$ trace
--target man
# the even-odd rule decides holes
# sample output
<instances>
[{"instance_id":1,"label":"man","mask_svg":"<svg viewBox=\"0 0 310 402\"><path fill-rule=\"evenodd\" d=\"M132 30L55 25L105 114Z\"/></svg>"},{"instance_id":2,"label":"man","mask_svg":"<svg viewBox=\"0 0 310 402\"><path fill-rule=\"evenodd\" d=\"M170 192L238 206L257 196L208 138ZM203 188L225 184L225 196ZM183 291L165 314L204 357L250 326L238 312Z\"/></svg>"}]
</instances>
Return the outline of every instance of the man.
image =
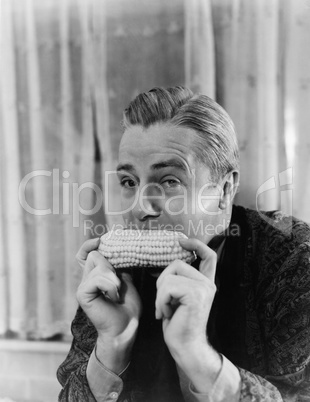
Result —
<instances>
[{"instance_id":1,"label":"man","mask_svg":"<svg viewBox=\"0 0 310 402\"><path fill-rule=\"evenodd\" d=\"M113 267L97 250L99 239L93 239L84 243L77 256L83 271L83 278L76 295L80 305L72 325L73 341L68 357L58 370L58 378L63 387L60 396L60 401L139 401L152 402L195 401L310 401L310 230L306 224L278 213L262 213L231 205L239 179L238 149L233 124L225 111L214 101L203 95L194 95L186 88L177 87L166 89L157 88L136 97L124 112L124 134L120 143L118 172L125 223L140 229L175 228L190 237L180 243L185 249L195 251L198 257L193 267L177 259L157 276L151 270L132 270L132 274L116 272Z\"/></svg>"}]
</instances>

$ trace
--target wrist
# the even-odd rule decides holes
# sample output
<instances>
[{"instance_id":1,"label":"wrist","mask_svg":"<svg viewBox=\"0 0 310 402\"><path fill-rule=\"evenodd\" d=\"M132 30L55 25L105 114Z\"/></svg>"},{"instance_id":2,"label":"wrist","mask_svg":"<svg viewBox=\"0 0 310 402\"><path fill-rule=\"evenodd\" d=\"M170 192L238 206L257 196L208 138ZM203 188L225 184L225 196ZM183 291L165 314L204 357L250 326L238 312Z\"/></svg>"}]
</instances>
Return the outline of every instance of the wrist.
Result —
<instances>
[{"instance_id":1,"label":"wrist","mask_svg":"<svg viewBox=\"0 0 310 402\"><path fill-rule=\"evenodd\" d=\"M174 354L174 358L178 366L188 378L196 392L204 394L209 392L217 379L222 367L222 359L219 353L216 352L207 342L206 343L189 345L180 352Z\"/></svg>"},{"instance_id":2,"label":"wrist","mask_svg":"<svg viewBox=\"0 0 310 402\"><path fill-rule=\"evenodd\" d=\"M127 367L130 361L133 342L126 344L117 342L115 339L111 340L106 338L102 339L103 338L98 337L95 351L97 359L109 370L118 375Z\"/></svg>"},{"instance_id":3,"label":"wrist","mask_svg":"<svg viewBox=\"0 0 310 402\"><path fill-rule=\"evenodd\" d=\"M136 337L137 333L138 325L137 325L129 331L125 330L122 334L111 336L105 333L98 332L98 336L96 346L96 355L98 359L103 365L114 373L118 374L124 370L129 363L131 358L131 353Z\"/></svg>"}]
</instances>

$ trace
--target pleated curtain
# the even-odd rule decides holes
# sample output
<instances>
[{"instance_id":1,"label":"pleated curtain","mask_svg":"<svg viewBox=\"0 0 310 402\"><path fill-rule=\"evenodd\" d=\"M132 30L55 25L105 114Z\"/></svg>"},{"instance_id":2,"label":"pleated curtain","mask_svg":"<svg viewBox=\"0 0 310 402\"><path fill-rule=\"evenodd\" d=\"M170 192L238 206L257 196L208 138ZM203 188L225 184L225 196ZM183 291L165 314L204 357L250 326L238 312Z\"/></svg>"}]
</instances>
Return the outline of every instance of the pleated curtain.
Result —
<instances>
[{"instance_id":1,"label":"pleated curtain","mask_svg":"<svg viewBox=\"0 0 310 402\"><path fill-rule=\"evenodd\" d=\"M303 0L257 0L253 1L241 0L185 0L186 21L185 30L185 53L186 83L191 87L216 99L230 114L235 124L239 143L241 163L241 175L239 191L235 201L252 208L265 210L280 209L310 223L310 209L308 205L310 186L310 138L309 131L310 115L310 3Z\"/></svg>"},{"instance_id":2,"label":"pleated curtain","mask_svg":"<svg viewBox=\"0 0 310 402\"><path fill-rule=\"evenodd\" d=\"M0 336L33 339L69 337L70 325L77 306L75 296L81 273L74 256L86 238L100 235L101 230L121 221L120 214L107 214L107 203L113 212L119 210L118 186L112 173L117 161L117 149L121 134L120 122L122 110L138 92L157 86L188 85L193 91L207 94L225 107L235 122L241 154L241 182L236 202L252 208L281 209L310 223L310 172L310 3L304 0L176 0L151 2L146 0L26 0L3 0L1 20L0 137Z\"/></svg>"},{"instance_id":3,"label":"pleated curtain","mask_svg":"<svg viewBox=\"0 0 310 402\"><path fill-rule=\"evenodd\" d=\"M109 117L105 73L106 59L105 2L37 0L15 1L2 1L1 38L2 60L1 71L1 218L0 332L2 336L37 339L42 339L69 334L70 323L77 307L75 293L81 274L75 262L75 255L85 238L83 231L83 220L89 217L84 212L92 209L94 203L96 163L96 134L101 132L100 145L104 150L107 161L111 157L109 135Z\"/></svg>"}]
</instances>

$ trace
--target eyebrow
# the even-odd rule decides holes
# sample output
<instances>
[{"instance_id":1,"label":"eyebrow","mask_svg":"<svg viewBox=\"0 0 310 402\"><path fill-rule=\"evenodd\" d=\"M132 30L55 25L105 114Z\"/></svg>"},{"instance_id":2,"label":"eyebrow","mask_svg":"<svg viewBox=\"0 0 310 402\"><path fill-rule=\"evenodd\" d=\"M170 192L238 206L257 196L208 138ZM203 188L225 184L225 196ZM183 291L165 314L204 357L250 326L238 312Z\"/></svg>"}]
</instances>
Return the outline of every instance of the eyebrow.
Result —
<instances>
[{"instance_id":1,"label":"eyebrow","mask_svg":"<svg viewBox=\"0 0 310 402\"><path fill-rule=\"evenodd\" d=\"M134 166L128 163L126 164L119 164L116 168L116 170L117 172L121 171L125 170L123 171L135 172L135 170Z\"/></svg>"},{"instance_id":2,"label":"eyebrow","mask_svg":"<svg viewBox=\"0 0 310 402\"><path fill-rule=\"evenodd\" d=\"M154 170L159 170L168 167L174 167L183 171L188 172L189 170L188 166L180 160L173 158L168 160L158 162L152 165L151 164L151 169Z\"/></svg>"},{"instance_id":3,"label":"eyebrow","mask_svg":"<svg viewBox=\"0 0 310 402\"><path fill-rule=\"evenodd\" d=\"M151 169L154 170L158 170L169 167L173 167L181 170L188 173L192 173L191 172L189 168L186 164L179 160L174 158L166 160L160 161L151 165ZM117 172L123 170L128 171L133 173L136 171L135 170L134 166L128 163L126 164L120 164L116 167Z\"/></svg>"}]
</instances>

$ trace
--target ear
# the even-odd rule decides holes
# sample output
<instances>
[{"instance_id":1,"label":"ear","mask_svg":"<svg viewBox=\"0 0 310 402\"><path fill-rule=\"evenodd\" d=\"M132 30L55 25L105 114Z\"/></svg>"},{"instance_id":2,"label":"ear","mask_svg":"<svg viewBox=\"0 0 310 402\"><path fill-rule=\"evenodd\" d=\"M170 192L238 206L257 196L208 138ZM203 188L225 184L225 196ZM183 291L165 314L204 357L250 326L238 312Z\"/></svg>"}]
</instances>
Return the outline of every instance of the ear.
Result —
<instances>
[{"instance_id":1,"label":"ear","mask_svg":"<svg viewBox=\"0 0 310 402\"><path fill-rule=\"evenodd\" d=\"M231 206L234 198L239 186L239 173L237 170L233 170L225 176L222 182L222 192L219 203L219 208L223 210L226 209Z\"/></svg>"}]
</instances>

